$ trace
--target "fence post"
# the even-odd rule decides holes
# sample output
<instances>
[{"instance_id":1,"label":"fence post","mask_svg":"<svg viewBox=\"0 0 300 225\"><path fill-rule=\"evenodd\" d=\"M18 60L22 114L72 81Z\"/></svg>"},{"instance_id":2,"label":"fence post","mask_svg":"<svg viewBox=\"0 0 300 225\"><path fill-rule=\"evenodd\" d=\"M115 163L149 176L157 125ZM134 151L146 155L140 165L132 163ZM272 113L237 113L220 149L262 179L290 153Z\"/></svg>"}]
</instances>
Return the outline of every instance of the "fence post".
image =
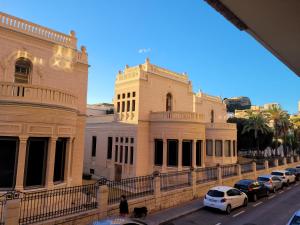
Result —
<instances>
[{"instance_id":1,"label":"fence post","mask_svg":"<svg viewBox=\"0 0 300 225\"><path fill-rule=\"evenodd\" d=\"M221 185L222 185L222 169L219 163L217 166L217 176L218 184Z\"/></svg>"},{"instance_id":2,"label":"fence post","mask_svg":"<svg viewBox=\"0 0 300 225\"><path fill-rule=\"evenodd\" d=\"M286 165L287 164L287 160L285 156L283 159L283 165Z\"/></svg>"},{"instance_id":3,"label":"fence post","mask_svg":"<svg viewBox=\"0 0 300 225\"><path fill-rule=\"evenodd\" d=\"M11 199L13 200L8 200L6 203L4 217L5 225L18 225L19 223L19 219L21 208L21 199Z\"/></svg>"},{"instance_id":4,"label":"fence post","mask_svg":"<svg viewBox=\"0 0 300 225\"><path fill-rule=\"evenodd\" d=\"M268 170L269 168L269 164L268 160L265 160L264 162L265 170Z\"/></svg>"},{"instance_id":5,"label":"fence post","mask_svg":"<svg viewBox=\"0 0 300 225\"><path fill-rule=\"evenodd\" d=\"M189 176L191 177L189 177L190 181L189 182L192 187L192 190L193 198L199 197L197 196L196 183L196 173L195 169L192 169L190 172Z\"/></svg>"},{"instance_id":6,"label":"fence post","mask_svg":"<svg viewBox=\"0 0 300 225\"><path fill-rule=\"evenodd\" d=\"M278 167L278 159L274 159L274 166L277 167Z\"/></svg>"},{"instance_id":7,"label":"fence post","mask_svg":"<svg viewBox=\"0 0 300 225\"><path fill-rule=\"evenodd\" d=\"M101 218L103 218L107 216L108 212L108 198L109 190L107 185L100 185L99 187L97 199L98 206L100 217Z\"/></svg>"},{"instance_id":8,"label":"fence post","mask_svg":"<svg viewBox=\"0 0 300 225\"><path fill-rule=\"evenodd\" d=\"M240 179L242 176L242 168L240 164L235 165L237 166L237 175Z\"/></svg>"},{"instance_id":9,"label":"fence post","mask_svg":"<svg viewBox=\"0 0 300 225\"><path fill-rule=\"evenodd\" d=\"M290 158L290 163L294 163L294 157L292 155Z\"/></svg>"},{"instance_id":10,"label":"fence post","mask_svg":"<svg viewBox=\"0 0 300 225\"><path fill-rule=\"evenodd\" d=\"M154 192L155 204L155 208L156 210L160 210L161 206L161 178L159 174L154 174Z\"/></svg>"},{"instance_id":11,"label":"fence post","mask_svg":"<svg viewBox=\"0 0 300 225\"><path fill-rule=\"evenodd\" d=\"M252 169L255 179L257 177L256 164L256 163L254 160L252 163Z\"/></svg>"}]
</instances>

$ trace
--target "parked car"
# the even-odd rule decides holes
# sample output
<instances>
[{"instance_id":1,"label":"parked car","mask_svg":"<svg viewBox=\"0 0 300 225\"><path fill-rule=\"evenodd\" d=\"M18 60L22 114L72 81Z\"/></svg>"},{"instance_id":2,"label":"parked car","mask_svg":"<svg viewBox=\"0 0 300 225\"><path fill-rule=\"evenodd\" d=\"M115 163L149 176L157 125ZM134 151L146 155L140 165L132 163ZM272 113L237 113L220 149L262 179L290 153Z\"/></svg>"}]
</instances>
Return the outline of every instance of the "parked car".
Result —
<instances>
[{"instance_id":1,"label":"parked car","mask_svg":"<svg viewBox=\"0 0 300 225\"><path fill-rule=\"evenodd\" d=\"M283 181L284 185L289 186L289 184L295 182L296 180L295 174L294 176L291 172L284 170L275 170L277 171L273 171L272 170L271 175L274 175L280 177Z\"/></svg>"},{"instance_id":2,"label":"parked car","mask_svg":"<svg viewBox=\"0 0 300 225\"><path fill-rule=\"evenodd\" d=\"M147 223L141 221L136 219L132 219L123 217L118 217L116 218L106 219L93 222L88 225L147 225Z\"/></svg>"},{"instance_id":3,"label":"parked car","mask_svg":"<svg viewBox=\"0 0 300 225\"><path fill-rule=\"evenodd\" d=\"M290 172L294 175L295 175L296 179L296 181L299 181L300 179L300 168L287 168L286 170Z\"/></svg>"},{"instance_id":4,"label":"parked car","mask_svg":"<svg viewBox=\"0 0 300 225\"><path fill-rule=\"evenodd\" d=\"M283 188L283 181L280 177L273 175L262 175L257 178L257 179L259 182L263 182L266 187L271 191L274 193L279 189Z\"/></svg>"},{"instance_id":5,"label":"parked car","mask_svg":"<svg viewBox=\"0 0 300 225\"><path fill-rule=\"evenodd\" d=\"M234 186L236 188L243 192L247 195L249 199L251 199L255 202L260 197L268 196L270 191L264 184L265 183L254 180L249 179L245 179L237 182Z\"/></svg>"},{"instance_id":6,"label":"parked car","mask_svg":"<svg viewBox=\"0 0 300 225\"><path fill-rule=\"evenodd\" d=\"M300 210L296 211L290 219L288 223L286 224L289 225L300 225Z\"/></svg>"},{"instance_id":7,"label":"parked car","mask_svg":"<svg viewBox=\"0 0 300 225\"><path fill-rule=\"evenodd\" d=\"M234 208L241 206L247 206L248 202L248 198L246 194L235 188L230 187L226 186L218 186L210 189L203 200L204 206L218 209L224 211L228 214L230 214L231 210Z\"/></svg>"}]
</instances>

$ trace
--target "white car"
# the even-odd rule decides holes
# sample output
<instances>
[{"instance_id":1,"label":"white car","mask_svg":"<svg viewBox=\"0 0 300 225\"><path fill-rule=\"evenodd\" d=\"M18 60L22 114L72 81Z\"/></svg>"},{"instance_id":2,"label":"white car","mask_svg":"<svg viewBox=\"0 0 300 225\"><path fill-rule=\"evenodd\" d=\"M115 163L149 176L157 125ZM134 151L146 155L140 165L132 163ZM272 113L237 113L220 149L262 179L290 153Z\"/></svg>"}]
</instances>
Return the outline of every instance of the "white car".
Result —
<instances>
[{"instance_id":1,"label":"white car","mask_svg":"<svg viewBox=\"0 0 300 225\"><path fill-rule=\"evenodd\" d=\"M277 171L272 171L271 175L274 175L280 177L283 181L284 184L288 186L290 183L294 183L296 180L295 174L294 176L291 172L290 172L286 170L275 170Z\"/></svg>"},{"instance_id":2,"label":"white car","mask_svg":"<svg viewBox=\"0 0 300 225\"><path fill-rule=\"evenodd\" d=\"M300 210L296 211L287 224L288 225L300 225Z\"/></svg>"},{"instance_id":3,"label":"white car","mask_svg":"<svg viewBox=\"0 0 300 225\"><path fill-rule=\"evenodd\" d=\"M216 208L226 212L228 214L230 214L231 210L234 208L241 206L247 206L248 202L248 198L246 194L235 188L234 188L227 186L218 186L210 189L203 200L204 206L214 208Z\"/></svg>"}]
</instances>

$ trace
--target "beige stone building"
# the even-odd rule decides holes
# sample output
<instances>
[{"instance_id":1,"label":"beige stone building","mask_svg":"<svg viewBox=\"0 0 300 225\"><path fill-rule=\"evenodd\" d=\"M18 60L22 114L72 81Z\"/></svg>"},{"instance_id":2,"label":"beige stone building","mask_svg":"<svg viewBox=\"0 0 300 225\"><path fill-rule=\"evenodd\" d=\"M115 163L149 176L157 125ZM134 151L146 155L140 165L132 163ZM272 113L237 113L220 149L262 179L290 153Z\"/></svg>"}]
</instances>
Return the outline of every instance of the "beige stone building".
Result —
<instances>
[{"instance_id":1,"label":"beige stone building","mask_svg":"<svg viewBox=\"0 0 300 225\"><path fill-rule=\"evenodd\" d=\"M132 67L126 66L125 70L117 75L115 83L114 105L115 115L96 115L87 117L87 123L85 145L85 172L113 179L117 179L150 174L154 171L158 170L162 172L173 171L180 171L187 168L211 166L217 164L228 164L237 162L236 145L236 125L226 123L227 118L226 107L221 98L207 95L203 93L193 93L191 82L186 74L180 74L154 65L147 59L144 64Z\"/></svg>"},{"instance_id":2,"label":"beige stone building","mask_svg":"<svg viewBox=\"0 0 300 225\"><path fill-rule=\"evenodd\" d=\"M82 180L84 135L85 128L86 100L88 66L86 48L77 49L77 41L74 31L67 35L33 23L0 12L0 191L10 189L24 190L36 188L48 189L81 184Z\"/></svg>"}]
</instances>

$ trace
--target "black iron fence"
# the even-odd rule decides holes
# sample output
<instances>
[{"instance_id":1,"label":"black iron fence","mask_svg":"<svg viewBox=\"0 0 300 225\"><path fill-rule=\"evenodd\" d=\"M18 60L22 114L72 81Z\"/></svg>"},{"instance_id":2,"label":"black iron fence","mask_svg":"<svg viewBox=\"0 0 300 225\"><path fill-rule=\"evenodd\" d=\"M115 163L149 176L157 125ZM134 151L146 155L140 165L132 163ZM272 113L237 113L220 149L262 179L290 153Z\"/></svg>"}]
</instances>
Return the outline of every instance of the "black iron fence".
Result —
<instances>
[{"instance_id":1,"label":"black iron fence","mask_svg":"<svg viewBox=\"0 0 300 225\"><path fill-rule=\"evenodd\" d=\"M154 194L154 180L153 176L141 176L139 177L138 177L123 179L120 181L107 181L106 184L107 185L109 190L108 199L108 203L111 204L119 203L121 195L125 195L127 199L132 199Z\"/></svg>"},{"instance_id":2,"label":"black iron fence","mask_svg":"<svg viewBox=\"0 0 300 225\"><path fill-rule=\"evenodd\" d=\"M257 160L256 163L256 170L261 170L265 169L265 160Z\"/></svg>"},{"instance_id":3,"label":"black iron fence","mask_svg":"<svg viewBox=\"0 0 300 225\"><path fill-rule=\"evenodd\" d=\"M243 163L245 164L241 164L241 172L242 174L245 173L253 172L252 163Z\"/></svg>"},{"instance_id":4,"label":"black iron fence","mask_svg":"<svg viewBox=\"0 0 300 225\"><path fill-rule=\"evenodd\" d=\"M233 176L236 176L238 172L237 169L237 164L233 164L231 165L227 165L221 166L222 179L223 178L229 177Z\"/></svg>"},{"instance_id":5,"label":"black iron fence","mask_svg":"<svg viewBox=\"0 0 300 225\"><path fill-rule=\"evenodd\" d=\"M196 173L196 182L197 184L217 180L217 168L215 167L207 167L205 168L196 169L195 171Z\"/></svg>"},{"instance_id":6,"label":"black iron fence","mask_svg":"<svg viewBox=\"0 0 300 225\"><path fill-rule=\"evenodd\" d=\"M270 159L269 161L268 159L268 164L269 168L272 168L276 166L275 163L275 159Z\"/></svg>"},{"instance_id":7,"label":"black iron fence","mask_svg":"<svg viewBox=\"0 0 300 225\"><path fill-rule=\"evenodd\" d=\"M24 193L21 199L21 208L20 215L19 224L23 225L30 224L68 215L77 213L97 208L98 185L91 184L89 185L84 185L51 190L29 193Z\"/></svg>"},{"instance_id":8,"label":"black iron fence","mask_svg":"<svg viewBox=\"0 0 300 225\"><path fill-rule=\"evenodd\" d=\"M181 172L163 173L161 174L160 178L161 186L161 190L164 191L190 186L191 184L191 175L190 171L183 171Z\"/></svg>"}]
</instances>

